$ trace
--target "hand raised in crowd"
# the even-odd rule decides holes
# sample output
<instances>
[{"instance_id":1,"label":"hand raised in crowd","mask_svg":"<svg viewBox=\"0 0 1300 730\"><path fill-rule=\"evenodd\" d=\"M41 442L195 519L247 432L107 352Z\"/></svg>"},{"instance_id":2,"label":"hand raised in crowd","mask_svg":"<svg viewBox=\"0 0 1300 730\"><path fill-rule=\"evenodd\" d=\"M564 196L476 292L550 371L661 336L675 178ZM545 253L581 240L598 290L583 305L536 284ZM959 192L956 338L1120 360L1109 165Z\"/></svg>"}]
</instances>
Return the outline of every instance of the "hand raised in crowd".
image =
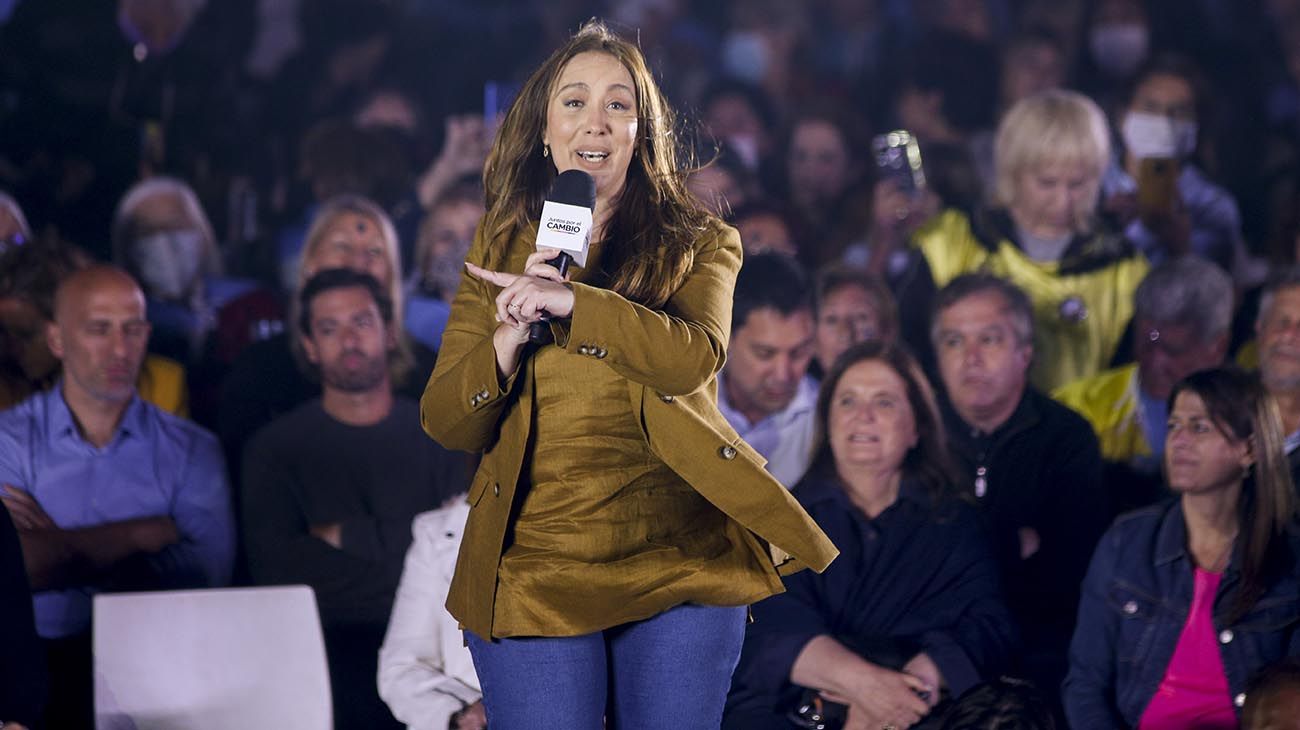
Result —
<instances>
[{"instance_id":1,"label":"hand raised in crowd","mask_svg":"<svg viewBox=\"0 0 1300 730\"><path fill-rule=\"evenodd\" d=\"M438 156L419 179L417 192L421 205L428 210L447 188L460 178L481 173L491 144L491 131L486 128L482 115L467 114L450 116L446 119L444 141Z\"/></svg>"},{"instance_id":2,"label":"hand raised in crowd","mask_svg":"<svg viewBox=\"0 0 1300 730\"><path fill-rule=\"evenodd\" d=\"M21 531L27 531L45 529L53 529L57 527L54 522L35 499L27 491L9 484L2 484L3 490L0 494L0 499L11 514L15 527Z\"/></svg>"},{"instance_id":3,"label":"hand raised in crowd","mask_svg":"<svg viewBox=\"0 0 1300 730\"><path fill-rule=\"evenodd\" d=\"M868 268L878 273L883 270L884 260L888 254L901 246L907 237L939 211L941 202L936 194L928 188L917 190L905 190L896 179L886 178L877 182L873 188L872 217L870 239L872 246L872 258Z\"/></svg>"}]
</instances>

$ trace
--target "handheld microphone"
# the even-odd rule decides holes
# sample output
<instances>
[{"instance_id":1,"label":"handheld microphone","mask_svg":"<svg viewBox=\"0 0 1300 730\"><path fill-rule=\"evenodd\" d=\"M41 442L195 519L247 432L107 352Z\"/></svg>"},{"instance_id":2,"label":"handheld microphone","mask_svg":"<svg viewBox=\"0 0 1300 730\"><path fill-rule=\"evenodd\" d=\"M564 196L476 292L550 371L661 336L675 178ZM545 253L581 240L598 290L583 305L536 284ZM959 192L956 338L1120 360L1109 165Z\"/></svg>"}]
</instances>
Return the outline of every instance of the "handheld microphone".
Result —
<instances>
[{"instance_id":1,"label":"handheld microphone","mask_svg":"<svg viewBox=\"0 0 1300 730\"><path fill-rule=\"evenodd\" d=\"M536 242L538 248L554 248L562 250L560 254L548 262L564 276L570 264L576 261L579 266L586 266L595 200L595 183L591 175L580 170L568 170L558 175L543 206ZM549 341L549 328L545 322L535 322L530 326L529 341L535 344L544 344Z\"/></svg>"}]
</instances>

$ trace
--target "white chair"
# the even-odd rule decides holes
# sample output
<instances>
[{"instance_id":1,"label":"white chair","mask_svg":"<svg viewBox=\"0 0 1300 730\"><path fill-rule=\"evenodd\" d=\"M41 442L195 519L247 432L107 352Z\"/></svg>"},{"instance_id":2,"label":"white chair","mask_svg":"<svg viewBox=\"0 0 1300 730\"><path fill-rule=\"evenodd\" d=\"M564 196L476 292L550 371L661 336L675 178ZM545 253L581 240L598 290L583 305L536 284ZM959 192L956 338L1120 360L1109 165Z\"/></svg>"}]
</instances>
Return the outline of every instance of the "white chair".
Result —
<instances>
[{"instance_id":1,"label":"white chair","mask_svg":"<svg viewBox=\"0 0 1300 730\"><path fill-rule=\"evenodd\" d=\"M264 588L217 589L96 595L93 634L96 728L102 730L229 730L233 728L272 728L278 730L330 730L333 723L328 669L314 594L306 585Z\"/></svg>"}]
</instances>

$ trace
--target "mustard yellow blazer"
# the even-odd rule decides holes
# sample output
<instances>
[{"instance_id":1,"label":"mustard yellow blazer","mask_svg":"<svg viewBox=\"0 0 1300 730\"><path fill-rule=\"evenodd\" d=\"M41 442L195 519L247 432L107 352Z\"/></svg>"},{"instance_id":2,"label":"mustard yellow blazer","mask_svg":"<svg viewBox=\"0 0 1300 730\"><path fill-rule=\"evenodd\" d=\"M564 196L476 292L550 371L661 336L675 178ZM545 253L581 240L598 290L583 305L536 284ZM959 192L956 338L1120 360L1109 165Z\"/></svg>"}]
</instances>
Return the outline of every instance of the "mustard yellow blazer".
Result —
<instances>
[{"instance_id":1,"label":"mustard yellow blazer","mask_svg":"<svg viewBox=\"0 0 1300 730\"><path fill-rule=\"evenodd\" d=\"M570 320L551 324L557 345L576 357L595 357L626 379L630 406L640 415L650 450L753 539L753 548L771 557L773 577L809 567L822 572L839 552L783 486L764 470L765 460L730 427L716 407L716 374L723 366L728 343L734 285L741 262L741 244L737 230L718 222L698 238L692 271L660 312L635 303L609 290L574 282L575 305ZM528 358L503 384L498 380L492 334L496 327L494 299L499 289L465 274L453 303L437 362L421 400L421 422L426 433L447 448L484 453L467 497L471 507L447 603L448 610L467 629L482 637L492 636L497 571L529 437L534 383ZM496 264L499 271L520 272L535 246L535 231L516 233L503 256L490 256L481 225L467 258L478 265ZM619 604L620 596L610 595L610 606Z\"/></svg>"}]
</instances>

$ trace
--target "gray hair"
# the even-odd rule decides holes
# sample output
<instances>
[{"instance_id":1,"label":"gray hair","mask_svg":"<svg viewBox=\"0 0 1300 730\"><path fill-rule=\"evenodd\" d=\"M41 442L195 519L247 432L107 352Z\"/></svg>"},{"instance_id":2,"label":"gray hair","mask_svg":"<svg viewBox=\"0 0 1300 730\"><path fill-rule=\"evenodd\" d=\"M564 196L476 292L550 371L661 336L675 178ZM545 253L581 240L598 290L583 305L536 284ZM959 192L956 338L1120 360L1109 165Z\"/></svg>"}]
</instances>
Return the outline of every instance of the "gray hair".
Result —
<instances>
[{"instance_id":1,"label":"gray hair","mask_svg":"<svg viewBox=\"0 0 1300 730\"><path fill-rule=\"evenodd\" d=\"M1256 321L1256 326L1260 325L1267 319L1273 304L1276 294L1281 291L1293 288L1300 287L1300 265L1294 265L1278 272L1268 280L1262 292L1259 303Z\"/></svg>"},{"instance_id":2,"label":"gray hair","mask_svg":"<svg viewBox=\"0 0 1300 730\"><path fill-rule=\"evenodd\" d=\"M982 272L959 275L941 289L935 297L931 315L931 341L937 344L939 337L938 324L941 313L966 298L988 292L998 294L1004 299L1012 328L1020 345L1031 345L1034 337L1033 306L1027 295L1012 282L994 275Z\"/></svg>"},{"instance_id":3,"label":"gray hair","mask_svg":"<svg viewBox=\"0 0 1300 730\"><path fill-rule=\"evenodd\" d=\"M32 231L24 213L20 205L10 194L0 191L0 207L8 211L18 225L21 233L29 242L32 236Z\"/></svg>"},{"instance_id":4,"label":"gray hair","mask_svg":"<svg viewBox=\"0 0 1300 730\"><path fill-rule=\"evenodd\" d=\"M159 176L146 179L133 185L120 200L115 211L112 226L112 239L114 260L125 266L138 278L139 274L134 269L128 249L137 234L136 210L148 199L160 195L170 195L179 199L189 221L202 236L204 241L204 250L202 258L201 275L218 276L223 273L223 265L217 237L197 195L191 186L179 179L166 176Z\"/></svg>"},{"instance_id":5,"label":"gray hair","mask_svg":"<svg viewBox=\"0 0 1300 730\"><path fill-rule=\"evenodd\" d=\"M1223 335L1230 329L1233 315L1233 288L1230 276L1217 265L1198 257L1189 255L1162 262L1148 273L1134 294L1134 318L1169 325L1191 326L1198 329L1201 341L1208 341Z\"/></svg>"}]
</instances>

